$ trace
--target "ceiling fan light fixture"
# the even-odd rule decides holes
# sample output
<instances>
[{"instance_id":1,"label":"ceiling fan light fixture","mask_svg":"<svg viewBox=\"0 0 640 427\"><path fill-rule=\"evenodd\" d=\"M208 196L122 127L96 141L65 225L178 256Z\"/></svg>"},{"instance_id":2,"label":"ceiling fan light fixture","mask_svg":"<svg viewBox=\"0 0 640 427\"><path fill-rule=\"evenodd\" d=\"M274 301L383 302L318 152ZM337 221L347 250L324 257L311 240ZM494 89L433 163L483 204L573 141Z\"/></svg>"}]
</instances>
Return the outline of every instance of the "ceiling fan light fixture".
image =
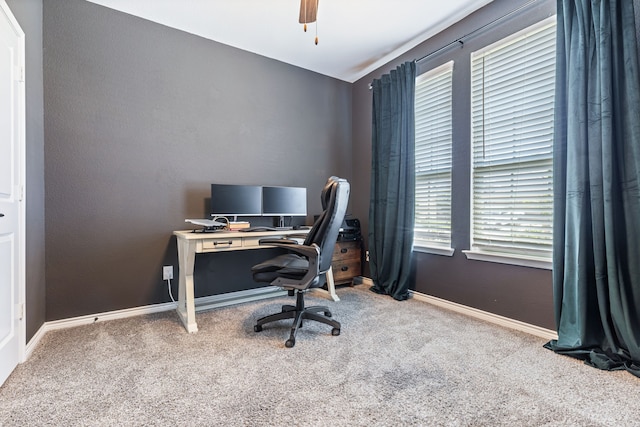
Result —
<instances>
[{"instance_id":1,"label":"ceiling fan light fixture","mask_svg":"<svg viewBox=\"0 0 640 427\"><path fill-rule=\"evenodd\" d=\"M300 6L299 23L304 24L315 22L316 20L318 4L318 0L301 0Z\"/></svg>"},{"instance_id":2,"label":"ceiling fan light fixture","mask_svg":"<svg viewBox=\"0 0 640 427\"><path fill-rule=\"evenodd\" d=\"M311 23L316 22L316 31L315 44L318 45L317 26L317 12L319 0L301 0L300 4L299 23L303 24L303 29L305 33L307 30L307 23Z\"/></svg>"}]
</instances>

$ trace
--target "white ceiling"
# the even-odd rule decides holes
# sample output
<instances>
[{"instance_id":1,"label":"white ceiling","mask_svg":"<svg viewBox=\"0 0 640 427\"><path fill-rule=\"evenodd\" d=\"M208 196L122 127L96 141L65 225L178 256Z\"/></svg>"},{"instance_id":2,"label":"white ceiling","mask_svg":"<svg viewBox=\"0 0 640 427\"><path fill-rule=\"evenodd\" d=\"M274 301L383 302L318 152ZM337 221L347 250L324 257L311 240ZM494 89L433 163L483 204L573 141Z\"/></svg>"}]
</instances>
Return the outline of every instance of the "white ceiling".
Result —
<instances>
[{"instance_id":1,"label":"white ceiling","mask_svg":"<svg viewBox=\"0 0 640 427\"><path fill-rule=\"evenodd\" d=\"M355 81L492 1L488 0L323 0L319 2L317 23L318 45L314 44L316 24L309 24L307 34L298 22L300 0L87 0L95 3L228 45L349 82Z\"/></svg>"}]
</instances>

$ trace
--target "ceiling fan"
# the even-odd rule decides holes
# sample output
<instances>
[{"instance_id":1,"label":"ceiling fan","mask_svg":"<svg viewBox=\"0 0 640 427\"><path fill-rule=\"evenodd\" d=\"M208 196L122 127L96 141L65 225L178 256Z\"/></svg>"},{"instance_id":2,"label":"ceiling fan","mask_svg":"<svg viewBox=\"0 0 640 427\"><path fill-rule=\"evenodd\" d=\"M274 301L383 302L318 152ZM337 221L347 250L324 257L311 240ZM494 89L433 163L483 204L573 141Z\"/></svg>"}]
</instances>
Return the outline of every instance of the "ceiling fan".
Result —
<instances>
[{"instance_id":1,"label":"ceiling fan","mask_svg":"<svg viewBox=\"0 0 640 427\"><path fill-rule=\"evenodd\" d=\"M318 45L317 26L316 17L319 0L301 0L300 5L299 23L304 24L304 31L307 32L307 23L316 22L316 31L315 44Z\"/></svg>"}]
</instances>

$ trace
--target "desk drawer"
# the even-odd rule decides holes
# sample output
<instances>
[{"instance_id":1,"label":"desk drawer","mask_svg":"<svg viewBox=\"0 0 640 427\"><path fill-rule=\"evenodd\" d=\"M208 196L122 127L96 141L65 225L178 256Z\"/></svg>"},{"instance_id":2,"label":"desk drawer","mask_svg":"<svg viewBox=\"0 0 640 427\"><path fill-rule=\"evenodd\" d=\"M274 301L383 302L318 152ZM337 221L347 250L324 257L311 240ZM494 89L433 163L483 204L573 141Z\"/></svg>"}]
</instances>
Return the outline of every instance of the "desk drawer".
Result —
<instances>
[{"instance_id":1,"label":"desk drawer","mask_svg":"<svg viewBox=\"0 0 640 427\"><path fill-rule=\"evenodd\" d=\"M218 239L206 239L201 242L203 251L227 250L230 249L238 249L242 247L242 238L220 238Z\"/></svg>"}]
</instances>

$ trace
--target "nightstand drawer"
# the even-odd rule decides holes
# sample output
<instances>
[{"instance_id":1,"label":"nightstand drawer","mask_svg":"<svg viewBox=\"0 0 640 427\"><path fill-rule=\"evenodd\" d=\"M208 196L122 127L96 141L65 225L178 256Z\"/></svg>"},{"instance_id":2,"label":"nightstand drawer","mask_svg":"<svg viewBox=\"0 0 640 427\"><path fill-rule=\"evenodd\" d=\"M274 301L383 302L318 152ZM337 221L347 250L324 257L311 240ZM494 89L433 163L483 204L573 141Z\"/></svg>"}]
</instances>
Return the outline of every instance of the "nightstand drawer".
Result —
<instances>
[{"instance_id":1,"label":"nightstand drawer","mask_svg":"<svg viewBox=\"0 0 640 427\"><path fill-rule=\"evenodd\" d=\"M353 277L357 276L361 274L361 265L359 257L358 259L339 261L332 263L332 269L334 281L337 283L342 282L346 280L349 281L353 279Z\"/></svg>"},{"instance_id":2,"label":"nightstand drawer","mask_svg":"<svg viewBox=\"0 0 640 427\"><path fill-rule=\"evenodd\" d=\"M336 243L332 259L334 262L342 260L353 259L360 259L361 255L361 245L360 241L342 241Z\"/></svg>"},{"instance_id":3,"label":"nightstand drawer","mask_svg":"<svg viewBox=\"0 0 640 427\"><path fill-rule=\"evenodd\" d=\"M353 278L362 274L362 240L337 240L332 257L332 267L333 277L335 284L345 284L352 283Z\"/></svg>"}]
</instances>

